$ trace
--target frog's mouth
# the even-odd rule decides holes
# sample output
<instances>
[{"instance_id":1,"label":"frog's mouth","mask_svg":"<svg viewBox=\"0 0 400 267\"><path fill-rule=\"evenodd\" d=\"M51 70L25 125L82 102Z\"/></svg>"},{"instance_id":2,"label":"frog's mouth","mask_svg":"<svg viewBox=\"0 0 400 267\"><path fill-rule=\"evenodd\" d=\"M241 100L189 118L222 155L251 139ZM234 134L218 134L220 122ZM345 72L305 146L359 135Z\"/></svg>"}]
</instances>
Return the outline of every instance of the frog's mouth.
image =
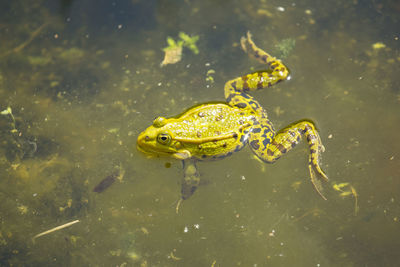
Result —
<instances>
[{"instance_id":1,"label":"frog's mouth","mask_svg":"<svg viewBox=\"0 0 400 267\"><path fill-rule=\"evenodd\" d=\"M154 157L164 156L171 157L171 153L166 152L162 152L152 149L148 146L144 146L138 143L137 143L136 147L138 151L139 151L144 154L149 158Z\"/></svg>"},{"instance_id":2,"label":"frog's mouth","mask_svg":"<svg viewBox=\"0 0 400 267\"><path fill-rule=\"evenodd\" d=\"M148 157L161 157L159 156L168 157L173 157L174 151L164 151L159 149L155 149L152 145L146 144L146 142L141 142L139 138L136 146L137 150L143 153L144 154Z\"/></svg>"},{"instance_id":3,"label":"frog's mouth","mask_svg":"<svg viewBox=\"0 0 400 267\"><path fill-rule=\"evenodd\" d=\"M191 153L187 150L175 151L161 151L153 149L150 148L152 147L146 146L145 148L137 142L137 147L136 145L137 150L143 153L148 157L150 158L159 157L164 157L173 158L181 160L187 159L191 157Z\"/></svg>"},{"instance_id":4,"label":"frog's mouth","mask_svg":"<svg viewBox=\"0 0 400 267\"><path fill-rule=\"evenodd\" d=\"M138 150L145 154L149 157L166 157L178 159L182 160L190 158L192 156L190 152L190 151L187 150L183 148L178 148L174 146L168 145L170 146L165 146L159 145L161 146L154 145L155 141L153 140L155 139L150 137L143 132L138 136L137 141L137 146L136 144L137 150Z\"/></svg>"}]
</instances>

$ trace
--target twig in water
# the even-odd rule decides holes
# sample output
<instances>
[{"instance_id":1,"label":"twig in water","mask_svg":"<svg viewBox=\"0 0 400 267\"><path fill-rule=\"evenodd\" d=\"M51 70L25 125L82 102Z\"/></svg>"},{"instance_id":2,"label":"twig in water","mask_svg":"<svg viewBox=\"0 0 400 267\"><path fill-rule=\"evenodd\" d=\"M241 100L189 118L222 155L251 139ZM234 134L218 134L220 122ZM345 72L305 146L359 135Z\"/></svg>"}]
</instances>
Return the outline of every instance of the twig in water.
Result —
<instances>
[{"instance_id":1,"label":"twig in water","mask_svg":"<svg viewBox=\"0 0 400 267\"><path fill-rule=\"evenodd\" d=\"M22 50L23 49L33 41L47 25L49 23L44 23L34 31L31 33L30 37L26 41L14 48L8 51L1 55L1 56L5 56L12 53L16 53Z\"/></svg>"},{"instance_id":2,"label":"twig in water","mask_svg":"<svg viewBox=\"0 0 400 267\"><path fill-rule=\"evenodd\" d=\"M70 226L76 223L80 222L80 220L76 220L71 222L70 222L56 227L49 230L43 232L36 235L32 238L33 241L37 238L41 236L46 235L55 231L57 231Z\"/></svg>"},{"instance_id":3,"label":"twig in water","mask_svg":"<svg viewBox=\"0 0 400 267\"><path fill-rule=\"evenodd\" d=\"M293 219L293 222L296 222L311 214L314 216L316 216L323 212L319 209L317 208L313 208L315 209L312 209L304 213L304 214L299 217Z\"/></svg>"},{"instance_id":4,"label":"twig in water","mask_svg":"<svg viewBox=\"0 0 400 267\"><path fill-rule=\"evenodd\" d=\"M183 200L181 197L177 203L176 207L175 211L176 209L176 214L180 213L179 212L179 209L181 204L183 201Z\"/></svg>"},{"instance_id":5,"label":"twig in water","mask_svg":"<svg viewBox=\"0 0 400 267\"><path fill-rule=\"evenodd\" d=\"M352 186L350 186L351 191L355 199L355 204L354 215L357 216L359 210L358 201L358 194L354 187Z\"/></svg>"}]
</instances>

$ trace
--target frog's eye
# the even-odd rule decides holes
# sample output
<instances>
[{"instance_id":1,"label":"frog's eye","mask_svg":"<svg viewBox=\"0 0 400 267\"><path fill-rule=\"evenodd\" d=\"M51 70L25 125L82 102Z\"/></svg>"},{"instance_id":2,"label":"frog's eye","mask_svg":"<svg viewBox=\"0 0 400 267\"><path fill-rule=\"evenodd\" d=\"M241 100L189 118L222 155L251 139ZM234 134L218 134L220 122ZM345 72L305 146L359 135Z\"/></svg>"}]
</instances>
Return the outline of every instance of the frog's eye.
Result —
<instances>
[{"instance_id":1,"label":"frog's eye","mask_svg":"<svg viewBox=\"0 0 400 267\"><path fill-rule=\"evenodd\" d=\"M157 141L161 144L165 145L169 144L171 140L171 136L170 135L165 133L162 133L157 136Z\"/></svg>"}]
</instances>

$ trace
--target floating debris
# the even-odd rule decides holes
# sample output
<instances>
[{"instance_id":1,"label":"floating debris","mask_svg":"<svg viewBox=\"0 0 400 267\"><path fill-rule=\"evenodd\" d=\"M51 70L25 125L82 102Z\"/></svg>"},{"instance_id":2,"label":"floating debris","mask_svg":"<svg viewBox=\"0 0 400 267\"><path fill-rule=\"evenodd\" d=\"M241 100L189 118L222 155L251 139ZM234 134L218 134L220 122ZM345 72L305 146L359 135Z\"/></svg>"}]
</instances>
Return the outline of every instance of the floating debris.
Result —
<instances>
[{"instance_id":1,"label":"floating debris","mask_svg":"<svg viewBox=\"0 0 400 267\"><path fill-rule=\"evenodd\" d=\"M160 66L162 67L168 64L174 64L180 61L182 57L182 51L183 47L186 47L190 50L195 54L196 54L200 53L198 49L196 45L197 40L198 42L199 36L190 36L183 32L180 32L179 35L180 40L176 41L171 37L167 37L167 40L168 46L163 49L165 53L164 59L161 63Z\"/></svg>"},{"instance_id":2,"label":"floating debris","mask_svg":"<svg viewBox=\"0 0 400 267\"><path fill-rule=\"evenodd\" d=\"M174 248L172 252L171 250L170 257L170 258L176 261L179 261L183 258L175 256L174 253L175 251L176 253L176 249Z\"/></svg>"},{"instance_id":3,"label":"floating debris","mask_svg":"<svg viewBox=\"0 0 400 267\"><path fill-rule=\"evenodd\" d=\"M4 115L5 116L9 115L11 118L13 122L12 124L13 130L10 131L13 132L17 132L15 125L15 118L12 112L11 106L10 108L8 105L7 109L4 110L0 112L0 115Z\"/></svg>"},{"instance_id":4,"label":"floating debris","mask_svg":"<svg viewBox=\"0 0 400 267\"><path fill-rule=\"evenodd\" d=\"M146 229L148 228L142 227L139 229L141 230L143 234L148 235L149 233L150 232Z\"/></svg>"},{"instance_id":5,"label":"floating debris","mask_svg":"<svg viewBox=\"0 0 400 267\"><path fill-rule=\"evenodd\" d=\"M161 63L160 65L161 67L166 65L169 64L174 64L180 61L182 56L182 47L180 46L176 47L168 47L164 49L165 54L164 59Z\"/></svg>"},{"instance_id":6,"label":"floating debris","mask_svg":"<svg viewBox=\"0 0 400 267\"><path fill-rule=\"evenodd\" d=\"M36 235L32 238L33 241L37 238L48 234L62 229L70 226L79 222L80 222L80 220L76 220L71 222L70 222L56 227L49 230L43 232Z\"/></svg>"},{"instance_id":7,"label":"floating debris","mask_svg":"<svg viewBox=\"0 0 400 267\"><path fill-rule=\"evenodd\" d=\"M356 190L350 183L346 182L343 183L335 184L332 185L333 189L339 192L340 192L340 196L345 197L351 195L353 196L355 200L354 214L356 217L359 211L358 200L358 194ZM351 190L346 190L346 188L349 189Z\"/></svg>"},{"instance_id":8,"label":"floating debris","mask_svg":"<svg viewBox=\"0 0 400 267\"><path fill-rule=\"evenodd\" d=\"M374 50L379 50L387 47L386 46L385 44L381 42L376 42L378 43L374 43L372 46Z\"/></svg>"},{"instance_id":9,"label":"floating debris","mask_svg":"<svg viewBox=\"0 0 400 267\"><path fill-rule=\"evenodd\" d=\"M119 176L115 173L106 177L98 184L94 187L93 192L100 193L104 191L109 187L116 181Z\"/></svg>"},{"instance_id":10,"label":"floating debris","mask_svg":"<svg viewBox=\"0 0 400 267\"><path fill-rule=\"evenodd\" d=\"M24 205L22 205L22 204L18 206L17 209L20 213L21 214L23 215L27 213L28 211L28 207Z\"/></svg>"},{"instance_id":11,"label":"floating debris","mask_svg":"<svg viewBox=\"0 0 400 267\"><path fill-rule=\"evenodd\" d=\"M210 83L214 83L214 79L213 74L215 74L215 70L211 69L207 71L206 76L206 81Z\"/></svg>"}]
</instances>

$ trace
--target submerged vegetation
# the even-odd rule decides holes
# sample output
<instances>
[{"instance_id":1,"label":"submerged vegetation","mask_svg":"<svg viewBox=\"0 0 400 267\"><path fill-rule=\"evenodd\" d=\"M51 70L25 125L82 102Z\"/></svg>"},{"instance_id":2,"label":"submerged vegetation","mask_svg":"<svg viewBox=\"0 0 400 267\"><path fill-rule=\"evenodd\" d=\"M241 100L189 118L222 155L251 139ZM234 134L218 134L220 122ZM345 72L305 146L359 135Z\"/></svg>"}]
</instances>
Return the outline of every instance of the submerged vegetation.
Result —
<instances>
[{"instance_id":1,"label":"submerged vegetation","mask_svg":"<svg viewBox=\"0 0 400 267\"><path fill-rule=\"evenodd\" d=\"M278 50L276 54L278 58L284 59L288 57L294 48L296 43L296 40L294 39L288 38L282 40L277 44L275 46L277 50Z\"/></svg>"}]
</instances>

